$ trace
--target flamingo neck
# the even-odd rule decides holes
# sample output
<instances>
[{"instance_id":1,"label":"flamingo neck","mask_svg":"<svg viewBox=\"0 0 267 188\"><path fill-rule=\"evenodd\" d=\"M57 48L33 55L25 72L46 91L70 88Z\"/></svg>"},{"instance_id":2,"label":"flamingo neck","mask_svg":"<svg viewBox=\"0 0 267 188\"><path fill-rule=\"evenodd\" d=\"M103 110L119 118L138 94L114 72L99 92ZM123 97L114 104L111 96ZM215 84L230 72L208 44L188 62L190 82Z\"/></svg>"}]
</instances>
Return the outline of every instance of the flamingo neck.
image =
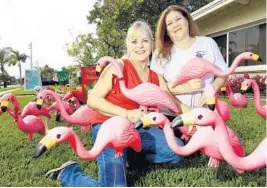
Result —
<instances>
[{"instance_id":1,"label":"flamingo neck","mask_svg":"<svg viewBox=\"0 0 267 188\"><path fill-rule=\"evenodd\" d=\"M241 157L237 155L233 148L231 144L229 135L224 122L220 116L216 112L216 120L215 124L216 124L215 130L216 138L218 138L218 143L219 149L226 162L227 162L232 166L237 169L245 170L254 169L260 166L262 164L255 164L258 159L257 155L259 154L259 150L256 149L255 151L248 156L244 157Z\"/></svg>"},{"instance_id":2,"label":"flamingo neck","mask_svg":"<svg viewBox=\"0 0 267 188\"><path fill-rule=\"evenodd\" d=\"M67 122L70 118L64 107L63 103L60 99L58 95L53 92L49 90L48 91L47 89L46 94L50 95L54 98L56 103L58 104L60 111L61 114L64 119L66 119Z\"/></svg>"},{"instance_id":3,"label":"flamingo neck","mask_svg":"<svg viewBox=\"0 0 267 188\"><path fill-rule=\"evenodd\" d=\"M255 80L252 80L252 86L254 94L254 102L257 109L261 107L260 98L260 93L259 88Z\"/></svg>"},{"instance_id":4,"label":"flamingo neck","mask_svg":"<svg viewBox=\"0 0 267 188\"><path fill-rule=\"evenodd\" d=\"M117 75L119 79L119 83L121 92L127 97L128 89L125 85L125 82L123 78L123 73L122 69L119 64L116 60L111 59L110 61L115 68Z\"/></svg>"},{"instance_id":5,"label":"flamingo neck","mask_svg":"<svg viewBox=\"0 0 267 188\"><path fill-rule=\"evenodd\" d=\"M241 54L237 56L234 60L231 66L227 72L229 73L227 74L229 74L233 73L236 68L240 63L243 59L242 56L242 54Z\"/></svg>"},{"instance_id":6,"label":"flamingo neck","mask_svg":"<svg viewBox=\"0 0 267 188\"><path fill-rule=\"evenodd\" d=\"M182 147L177 144L177 138L175 137L173 129L171 128L170 121L166 118L163 129L167 143L171 150L180 155L185 156L189 155L195 152L195 150L192 150L189 145L189 147L186 146Z\"/></svg>"},{"instance_id":7,"label":"flamingo neck","mask_svg":"<svg viewBox=\"0 0 267 188\"><path fill-rule=\"evenodd\" d=\"M77 100L75 100L76 109L77 107L78 109L81 105L79 101Z\"/></svg>"},{"instance_id":8,"label":"flamingo neck","mask_svg":"<svg viewBox=\"0 0 267 188\"><path fill-rule=\"evenodd\" d=\"M89 151L86 150L82 143L80 139L74 131L71 131L71 134L68 140L68 141L76 154L82 159L87 160L91 160L96 158L102 151L100 148L98 149L93 146L93 148Z\"/></svg>"},{"instance_id":9,"label":"flamingo neck","mask_svg":"<svg viewBox=\"0 0 267 188\"><path fill-rule=\"evenodd\" d=\"M229 96L232 95L233 95L233 91L230 85L228 83L226 86L227 91Z\"/></svg>"},{"instance_id":10,"label":"flamingo neck","mask_svg":"<svg viewBox=\"0 0 267 188\"><path fill-rule=\"evenodd\" d=\"M24 123L23 119L21 115L21 113L19 113L15 115L15 121L17 122L18 126L22 127L20 126L24 125Z\"/></svg>"},{"instance_id":11,"label":"flamingo neck","mask_svg":"<svg viewBox=\"0 0 267 188\"><path fill-rule=\"evenodd\" d=\"M15 114L21 111L20 106L16 97L17 96L12 95L11 100L12 103L14 107L14 112Z\"/></svg>"},{"instance_id":12,"label":"flamingo neck","mask_svg":"<svg viewBox=\"0 0 267 188\"><path fill-rule=\"evenodd\" d=\"M227 84L226 87L228 94L231 99L233 99L233 92L229 84Z\"/></svg>"}]
</instances>

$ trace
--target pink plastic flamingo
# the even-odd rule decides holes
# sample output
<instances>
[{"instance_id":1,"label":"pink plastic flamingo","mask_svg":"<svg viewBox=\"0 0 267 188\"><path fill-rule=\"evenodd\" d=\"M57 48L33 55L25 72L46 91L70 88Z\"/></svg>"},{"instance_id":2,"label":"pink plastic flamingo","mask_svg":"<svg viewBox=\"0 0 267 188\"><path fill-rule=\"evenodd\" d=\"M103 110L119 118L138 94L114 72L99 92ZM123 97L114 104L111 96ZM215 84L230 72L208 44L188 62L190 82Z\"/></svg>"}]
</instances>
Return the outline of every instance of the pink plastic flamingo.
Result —
<instances>
[{"instance_id":1,"label":"pink plastic flamingo","mask_svg":"<svg viewBox=\"0 0 267 188\"><path fill-rule=\"evenodd\" d=\"M261 106L260 99L260 93L259 88L256 81L252 79L246 79L242 82L241 87L241 89L243 92L247 90L248 88L252 86L254 93L254 100L256 108L256 112L263 118L266 120L266 106Z\"/></svg>"},{"instance_id":2,"label":"pink plastic flamingo","mask_svg":"<svg viewBox=\"0 0 267 188\"><path fill-rule=\"evenodd\" d=\"M72 107L69 105L70 104L64 101L62 101L62 103L64 107L64 108L68 115L70 115L74 112L73 111ZM60 108L58 103L56 102L55 102L50 106L49 106L48 110L50 111L54 110L58 113L60 113ZM35 103L36 109L37 107Z\"/></svg>"},{"instance_id":3,"label":"pink plastic flamingo","mask_svg":"<svg viewBox=\"0 0 267 188\"><path fill-rule=\"evenodd\" d=\"M245 157L237 155L232 147L229 135L227 133L227 129L223 120L217 113L204 108L201 108L192 110L193 113L188 113L182 114L186 117L190 116L191 119L188 121L183 117L180 121L188 122L192 125L206 126L210 125L215 126L215 134L219 142L217 143L220 151L222 155L227 162L228 163L235 168L247 171L255 170L266 166L267 148L267 140L265 137L255 150L249 155Z\"/></svg>"},{"instance_id":4,"label":"pink plastic flamingo","mask_svg":"<svg viewBox=\"0 0 267 188\"><path fill-rule=\"evenodd\" d=\"M83 91L82 93L82 89L83 88L80 87L76 88L76 89L69 92L64 96L62 100L68 100L73 97L79 98L78 99L81 103L82 104L87 104L87 97L85 97Z\"/></svg>"},{"instance_id":5,"label":"pink plastic flamingo","mask_svg":"<svg viewBox=\"0 0 267 188\"><path fill-rule=\"evenodd\" d=\"M73 110L74 111L76 111L81 105L78 99L79 98L73 97L72 98L68 100L68 102L70 106Z\"/></svg>"},{"instance_id":6,"label":"pink plastic flamingo","mask_svg":"<svg viewBox=\"0 0 267 188\"><path fill-rule=\"evenodd\" d=\"M225 123L226 122L230 119L230 110L226 102L218 100L216 96L216 91L213 85L211 84L206 84L203 94L207 99L206 103L210 109L214 110L215 107L217 111L223 119ZM182 139L188 140L195 132L196 132L198 128L197 126L192 128L193 127L181 126L183 127L177 127L177 128L182 134L181 140ZM233 134L234 134L234 132L230 133ZM231 131L231 129L228 130Z\"/></svg>"},{"instance_id":7,"label":"pink plastic flamingo","mask_svg":"<svg viewBox=\"0 0 267 188\"><path fill-rule=\"evenodd\" d=\"M170 123L168 119L162 114L155 112L151 112L140 120L135 123L135 128L144 127L151 125L157 125L163 129L168 145L174 152L180 155L187 156L192 154L199 150L206 155L211 157L207 166L216 167L216 169L219 165L219 160L223 160L223 157L219 150L218 145L219 140L218 140L217 136L212 128L207 125L207 127L202 127L197 130L192 136L188 143L183 147L178 145ZM239 156L244 156L244 152L242 147L238 139L235 135L232 135L230 130L229 132L229 127L227 127L228 134L231 134L231 141L231 145L235 151ZM175 126L182 123L181 119L184 115L176 117L173 122L174 122L172 126ZM236 169L238 173L243 173L243 170ZM198 112L194 108L191 113ZM190 125L194 125L194 121L192 121ZM186 125L188 124L183 124Z\"/></svg>"},{"instance_id":8,"label":"pink plastic flamingo","mask_svg":"<svg viewBox=\"0 0 267 188\"><path fill-rule=\"evenodd\" d=\"M45 136L47 129L45 125L39 117L33 115L29 115L23 118L22 117L21 115L20 108L17 98L12 94L7 94L3 96L1 100L1 108L3 112L6 112L6 109L14 119L19 129L28 135L28 138L31 142L32 138L32 134L37 133ZM10 100L14 106L14 111L8 109L8 104Z\"/></svg>"},{"instance_id":9,"label":"pink plastic flamingo","mask_svg":"<svg viewBox=\"0 0 267 188\"><path fill-rule=\"evenodd\" d=\"M226 88L229 96L230 101L232 105L232 106L236 107L240 112L241 108L247 108L248 104L248 100L247 100L246 96L245 96L240 93L233 93L233 92L229 84L226 84Z\"/></svg>"},{"instance_id":10,"label":"pink plastic flamingo","mask_svg":"<svg viewBox=\"0 0 267 188\"><path fill-rule=\"evenodd\" d=\"M51 116L48 109L44 106L41 106L43 107L39 110L37 107L35 102L31 102L27 104L23 109L22 114L21 113L22 118L26 117L28 115L40 116L44 116L50 119L51 117Z\"/></svg>"},{"instance_id":11,"label":"pink plastic flamingo","mask_svg":"<svg viewBox=\"0 0 267 188\"><path fill-rule=\"evenodd\" d=\"M96 71L100 72L108 63L112 63L112 64L115 68L117 72L117 75L119 79L119 83L121 91L127 98L134 101L144 107L164 107L169 109L178 114L180 110L178 108L175 103L174 97L170 95L155 84L147 82L141 84L131 89L128 89L125 84L125 82L123 78L123 74L120 66L118 62L114 59L110 57L103 57L99 59L96 69Z\"/></svg>"},{"instance_id":12,"label":"pink plastic flamingo","mask_svg":"<svg viewBox=\"0 0 267 188\"><path fill-rule=\"evenodd\" d=\"M142 148L140 135L134 128L132 123L128 120L119 116L115 116L110 118L103 123L100 128L95 142L93 148L89 151L86 150L80 140L76 133L70 128L62 127L57 127L49 131L46 137L41 140L37 147L36 154L37 158L39 156L47 150L49 150L53 145L63 143L61 142L67 141L70 143L75 153L82 159L87 160L91 160L96 158L103 151L105 147L109 147L116 150L115 158L123 155L123 149L127 147L132 147L135 151L140 152Z\"/></svg>"},{"instance_id":13,"label":"pink plastic flamingo","mask_svg":"<svg viewBox=\"0 0 267 188\"><path fill-rule=\"evenodd\" d=\"M236 68L241 62L243 60L247 60L262 61L262 59L256 54L254 54L250 52L243 52L235 58L235 59L228 71L224 72L220 71L217 67L208 61L204 59L200 58L195 58L190 60L181 68L176 77L172 85L172 87L176 87L178 85L186 82L192 79L196 78L200 78L204 77L207 73L210 73L218 77L225 77L233 73Z\"/></svg>"},{"instance_id":14,"label":"pink plastic flamingo","mask_svg":"<svg viewBox=\"0 0 267 188\"><path fill-rule=\"evenodd\" d=\"M88 130L88 126L91 125L92 121L93 121L95 116L96 116L97 112L90 108L86 105L82 106L73 113L74 114L68 115L64 107L62 102L58 96L58 95L53 92L48 90L43 90L45 91L41 91L37 96L37 107L40 108L41 108L43 101L43 100L47 95L51 95L59 105L60 111L61 116L64 118L64 121L73 124L77 124L81 126L82 126L82 130L83 132L87 132Z\"/></svg>"}]
</instances>

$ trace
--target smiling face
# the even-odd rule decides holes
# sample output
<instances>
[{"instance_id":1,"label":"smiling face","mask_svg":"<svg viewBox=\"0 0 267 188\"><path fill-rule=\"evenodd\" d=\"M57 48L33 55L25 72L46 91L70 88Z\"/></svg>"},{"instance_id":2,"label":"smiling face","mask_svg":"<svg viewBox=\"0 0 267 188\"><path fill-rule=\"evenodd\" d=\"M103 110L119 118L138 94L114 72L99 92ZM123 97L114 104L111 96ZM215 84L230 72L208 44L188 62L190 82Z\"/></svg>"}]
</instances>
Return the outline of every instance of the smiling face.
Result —
<instances>
[{"instance_id":1,"label":"smiling face","mask_svg":"<svg viewBox=\"0 0 267 188\"><path fill-rule=\"evenodd\" d=\"M152 40L148 32L145 30L141 28L134 28L130 31L129 36L127 42L127 49L129 57L131 60L139 62L141 61L148 60L150 55L152 51Z\"/></svg>"},{"instance_id":2,"label":"smiling face","mask_svg":"<svg viewBox=\"0 0 267 188\"><path fill-rule=\"evenodd\" d=\"M167 30L167 32L172 41L179 41L183 39L187 36L189 36L189 24L187 19L183 16L181 12L177 11L171 11L170 13L166 15L165 22Z\"/></svg>"}]
</instances>

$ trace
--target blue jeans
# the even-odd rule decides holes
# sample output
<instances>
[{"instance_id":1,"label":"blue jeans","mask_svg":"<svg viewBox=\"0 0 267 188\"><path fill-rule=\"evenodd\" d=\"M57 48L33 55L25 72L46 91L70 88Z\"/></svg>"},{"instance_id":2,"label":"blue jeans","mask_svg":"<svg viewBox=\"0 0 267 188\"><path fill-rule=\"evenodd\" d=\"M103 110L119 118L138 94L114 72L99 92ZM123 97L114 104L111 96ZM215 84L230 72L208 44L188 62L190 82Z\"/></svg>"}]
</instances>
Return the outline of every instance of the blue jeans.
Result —
<instances>
[{"instance_id":1,"label":"blue jeans","mask_svg":"<svg viewBox=\"0 0 267 188\"><path fill-rule=\"evenodd\" d=\"M152 163L176 163L183 160L183 157L179 156L170 150L167 144L163 131L157 128L152 128L145 129L139 129L142 145L142 151L139 153L134 152L129 148L124 150L124 154L123 157L115 158L115 150L110 148L104 149L102 153L98 156L97 160L98 168L98 181L90 176L83 173L78 164L73 164L63 169L60 174L58 178L62 186L83 187L123 187L127 187L126 176L126 171L125 173L126 166L127 154L127 150L129 150L128 156L130 164L138 163L138 160L145 160ZM92 131L93 140L95 141L98 131L102 124L94 124ZM183 145L182 141L177 138L177 143L182 146Z\"/></svg>"}]
</instances>

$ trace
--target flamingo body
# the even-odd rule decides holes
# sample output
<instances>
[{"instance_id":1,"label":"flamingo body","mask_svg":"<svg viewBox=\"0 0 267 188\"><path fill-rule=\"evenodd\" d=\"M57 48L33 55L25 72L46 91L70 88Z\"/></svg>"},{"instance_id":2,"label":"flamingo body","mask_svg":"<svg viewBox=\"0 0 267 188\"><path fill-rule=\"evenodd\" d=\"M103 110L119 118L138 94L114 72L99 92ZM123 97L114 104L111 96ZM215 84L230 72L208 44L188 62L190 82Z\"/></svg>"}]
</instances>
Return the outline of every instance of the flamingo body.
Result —
<instances>
[{"instance_id":1,"label":"flamingo body","mask_svg":"<svg viewBox=\"0 0 267 188\"><path fill-rule=\"evenodd\" d=\"M131 89L127 88L123 79L123 74L120 66L118 62L112 58L106 57L102 57L98 62L98 66L105 67L108 63L109 62L114 66L117 72L117 76L119 77L119 81L120 89L124 96L125 96L129 99L134 101L142 106L147 107L164 107L169 109L178 114L180 110L177 107L175 103L174 97L170 95L155 84L147 82L142 83Z\"/></svg>"},{"instance_id":2,"label":"flamingo body","mask_svg":"<svg viewBox=\"0 0 267 188\"><path fill-rule=\"evenodd\" d=\"M37 96L37 100L38 98L39 100L45 98L45 96L50 95L53 97L58 104L59 105L60 113L66 123L67 122L73 124L77 124L81 126L82 126L83 133L88 131L88 126L91 125L94 120L94 118L97 114L97 112L90 108L86 105L82 106L76 110L73 114L69 115L68 114L65 109L63 104L59 97L53 92L52 91L44 90L45 91L41 91Z\"/></svg>"},{"instance_id":3,"label":"flamingo body","mask_svg":"<svg viewBox=\"0 0 267 188\"><path fill-rule=\"evenodd\" d=\"M242 53L236 57L230 68L225 72L218 70L218 68L213 64L207 60L200 58L194 58L190 60L181 68L176 77L172 85L172 87L176 87L177 85L182 84L192 79L198 78L202 78L208 73L210 73L217 77L225 77L234 72L234 71L238 65L243 60L261 60L258 55L254 54L250 52L244 52Z\"/></svg>"},{"instance_id":4,"label":"flamingo body","mask_svg":"<svg viewBox=\"0 0 267 188\"><path fill-rule=\"evenodd\" d=\"M68 100L73 97L79 98L77 99L82 102L84 104L86 104L87 103L87 99L88 98L84 97L83 91L82 93L82 88L80 87L76 89L71 91L72 92L68 92L62 99L63 100Z\"/></svg>"},{"instance_id":5,"label":"flamingo body","mask_svg":"<svg viewBox=\"0 0 267 188\"><path fill-rule=\"evenodd\" d=\"M203 108L199 108L197 109L193 109L192 112L196 112L194 114L192 113L185 113L188 115L193 115L195 119L196 120L194 124L196 124L200 126L206 126L211 125L215 126L215 134L218 140L218 146L221 153L224 159L232 166L237 169L247 171L255 170L263 167L266 166L267 138L264 138L261 142L253 152L247 156L240 156L235 152L233 147L232 147L229 134L227 134L227 129L225 124L221 117L215 112L211 111L208 109ZM197 118L201 115L201 119Z\"/></svg>"},{"instance_id":6,"label":"flamingo body","mask_svg":"<svg viewBox=\"0 0 267 188\"><path fill-rule=\"evenodd\" d=\"M241 90L243 86L247 88L252 86L254 94L254 101L256 109L256 111L258 114L259 115L266 120L266 106L262 106L260 102L260 93L259 88L256 81L251 79L246 79L242 82L241 86Z\"/></svg>"},{"instance_id":7,"label":"flamingo body","mask_svg":"<svg viewBox=\"0 0 267 188\"><path fill-rule=\"evenodd\" d=\"M180 155L187 156L199 150L209 157L211 157L210 161L208 165L214 167L218 167L219 161L224 159L218 147L218 140L217 136L212 128L208 126L199 128L192 136L188 143L184 147L177 145L176 138L170 124L169 120L162 114L156 112L152 112L145 116L152 120L153 125L159 125L163 130L169 147L176 153ZM227 127L228 133L231 140L231 145L238 156L244 156L244 151L237 136L235 134L229 127ZM244 172L236 169L240 173Z\"/></svg>"},{"instance_id":8,"label":"flamingo body","mask_svg":"<svg viewBox=\"0 0 267 188\"><path fill-rule=\"evenodd\" d=\"M60 109L58 103L54 102L51 106L49 106L48 110L50 111L55 110L58 114L60 111ZM69 115L73 113L73 110L70 105L66 102L62 101L64 108Z\"/></svg>"},{"instance_id":9,"label":"flamingo body","mask_svg":"<svg viewBox=\"0 0 267 188\"><path fill-rule=\"evenodd\" d=\"M41 106L43 107L39 110L37 107L35 102L31 102L27 104L24 108L21 115L22 117L23 118L27 116L28 115L40 116L44 116L50 119L51 117L51 116L48 109L44 106Z\"/></svg>"},{"instance_id":10,"label":"flamingo body","mask_svg":"<svg viewBox=\"0 0 267 188\"><path fill-rule=\"evenodd\" d=\"M233 92L229 84L226 84L226 88L229 96L230 101L232 105L233 106L239 110L242 108L247 108L248 104L248 101L245 95L243 95L240 93L233 93Z\"/></svg>"},{"instance_id":11,"label":"flamingo body","mask_svg":"<svg viewBox=\"0 0 267 188\"><path fill-rule=\"evenodd\" d=\"M94 145L90 151L87 151L84 147L76 133L70 128L64 127L57 127L49 131L46 137L42 139L41 144L49 139L54 139L53 143L58 144L67 141L70 143L75 153L82 159L86 160L90 160L94 159L101 154L101 153L107 146L116 150L115 157L122 156L124 148L129 147L133 148L135 151L140 152L142 148L140 134L133 128L133 124L130 121L123 117L118 116L114 116L104 122L99 130L97 137L95 141Z\"/></svg>"},{"instance_id":12,"label":"flamingo body","mask_svg":"<svg viewBox=\"0 0 267 188\"><path fill-rule=\"evenodd\" d=\"M23 132L27 134L28 134L28 138L31 142L32 138L32 134L37 133L43 135L45 135L47 130L47 128L39 117L33 115L29 115L23 118L22 118L18 101L15 95L11 94L7 94L3 96L1 102L1 106L2 108L2 103L5 102L11 101L14 106L14 109L16 110L13 111L7 107L7 109L9 113L14 119L19 129Z\"/></svg>"}]
</instances>

